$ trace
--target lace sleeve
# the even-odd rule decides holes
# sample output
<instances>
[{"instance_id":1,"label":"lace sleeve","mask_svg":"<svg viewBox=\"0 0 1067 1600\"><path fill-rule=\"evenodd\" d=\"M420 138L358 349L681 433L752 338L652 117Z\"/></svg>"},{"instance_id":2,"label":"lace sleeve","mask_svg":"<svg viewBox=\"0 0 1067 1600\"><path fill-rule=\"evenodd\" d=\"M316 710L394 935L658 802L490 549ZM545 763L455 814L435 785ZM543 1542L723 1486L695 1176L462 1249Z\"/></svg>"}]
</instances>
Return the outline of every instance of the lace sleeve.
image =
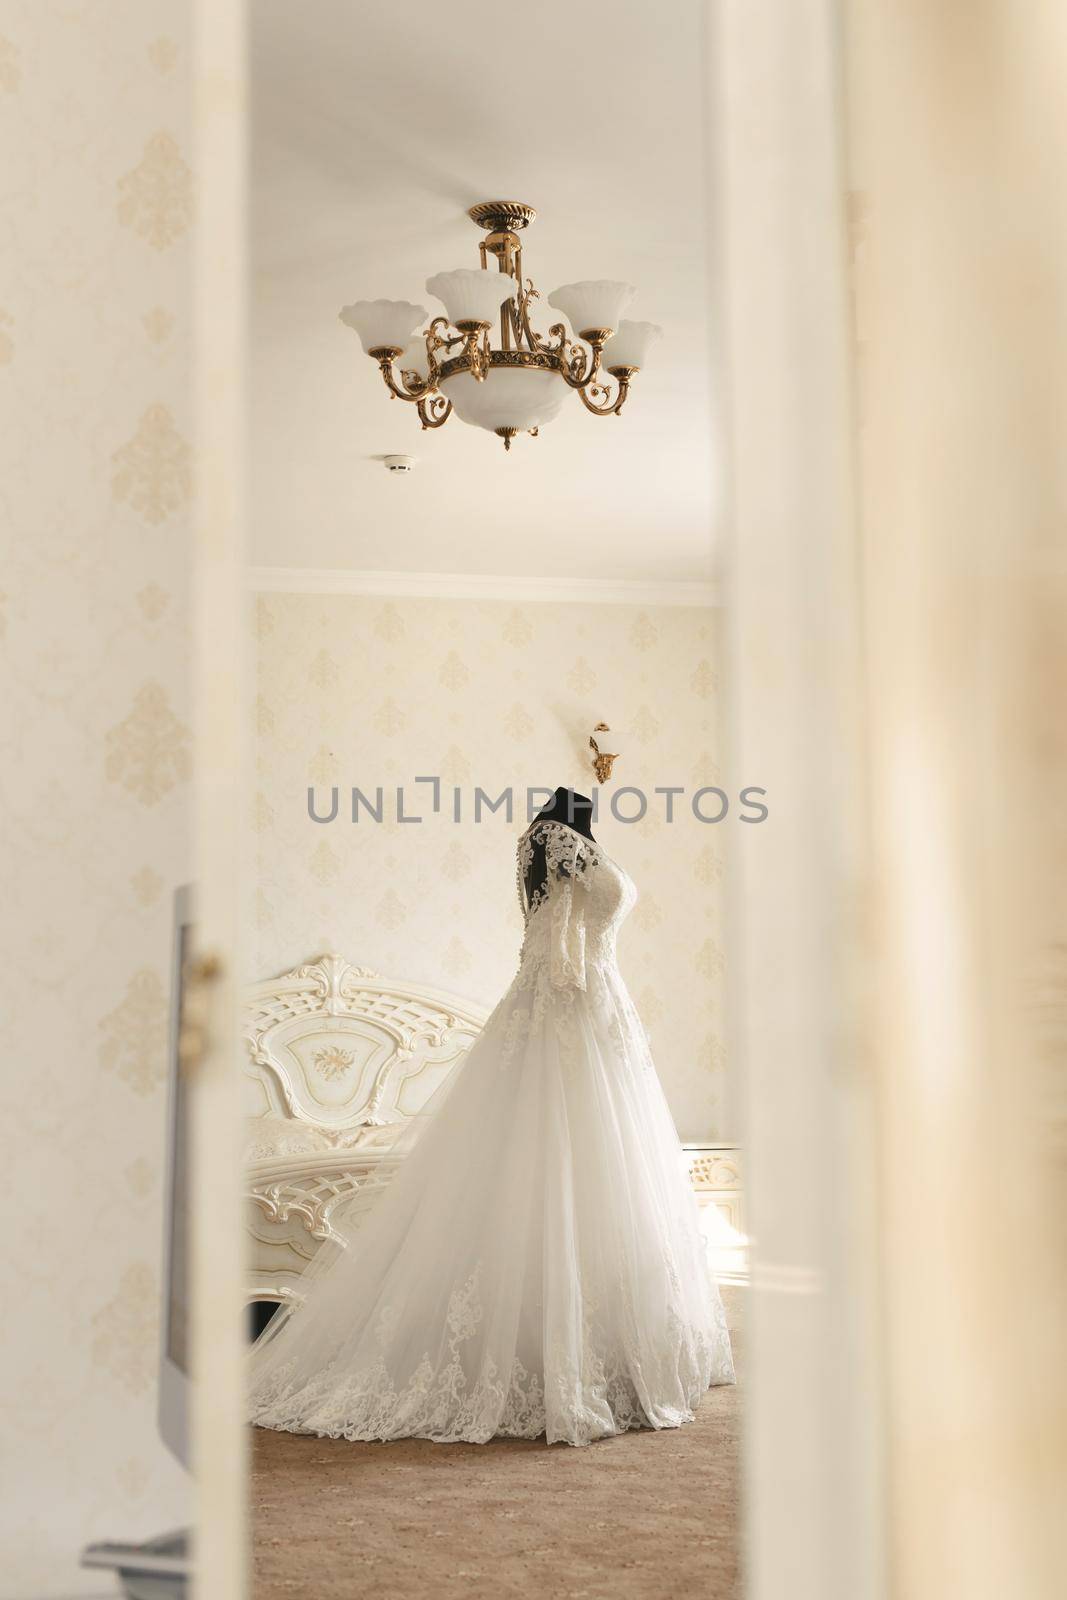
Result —
<instances>
[{"instance_id":1,"label":"lace sleeve","mask_svg":"<svg viewBox=\"0 0 1067 1600\"><path fill-rule=\"evenodd\" d=\"M550 973L552 984L561 987L586 988L585 949L585 922L586 900L597 861L596 847L569 827L555 822L544 822L534 826L526 837L530 853L538 846L544 849L546 868L545 885L526 912L528 917L544 903L550 924Z\"/></svg>"}]
</instances>

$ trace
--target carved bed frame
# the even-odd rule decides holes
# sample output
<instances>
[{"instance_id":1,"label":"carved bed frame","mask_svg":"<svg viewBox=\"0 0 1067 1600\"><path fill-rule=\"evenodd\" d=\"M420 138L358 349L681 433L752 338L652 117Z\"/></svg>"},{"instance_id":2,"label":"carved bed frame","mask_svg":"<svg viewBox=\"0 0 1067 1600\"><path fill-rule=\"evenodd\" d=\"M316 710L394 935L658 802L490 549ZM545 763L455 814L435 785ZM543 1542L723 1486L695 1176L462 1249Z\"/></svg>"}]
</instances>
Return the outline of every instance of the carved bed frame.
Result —
<instances>
[{"instance_id":1,"label":"carved bed frame","mask_svg":"<svg viewBox=\"0 0 1067 1600\"><path fill-rule=\"evenodd\" d=\"M359 1195L368 1208L398 1164L392 1148L401 1129L419 1116L428 1099L466 1054L489 1014L482 1007L434 989L388 979L332 953L251 988L246 1007L249 1136L246 1160L248 1226L251 1234L249 1299L280 1301L299 1298L299 1277L321 1243L334 1236L330 1215L339 1203L352 1201L355 1216L360 1215Z\"/></svg>"},{"instance_id":2,"label":"carved bed frame","mask_svg":"<svg viewBox=\"0 0 1067 1600\"><path fill-rule=\"evenodd\" d=\"M425 986L390 980L333 953L252 987L247 998L245 1029L249 1121L246 1160L247 1223L251 1239L247 1298L281 1303L301 1298L300 1277L322 1242L337 1238L330 1217L340 1203L355 1221L371 1205L403 1159L393 1150L399 1132L420 1115L430 1096L460 1063L487 1019L488 1011L474 1003ZM700 1205L714 1204L731 1230L742 1231L738 1150L725 1144L685 1146L690 1178ZM735 1271L732 1257L722 1263Z\"/></svg>"}]
</instances>

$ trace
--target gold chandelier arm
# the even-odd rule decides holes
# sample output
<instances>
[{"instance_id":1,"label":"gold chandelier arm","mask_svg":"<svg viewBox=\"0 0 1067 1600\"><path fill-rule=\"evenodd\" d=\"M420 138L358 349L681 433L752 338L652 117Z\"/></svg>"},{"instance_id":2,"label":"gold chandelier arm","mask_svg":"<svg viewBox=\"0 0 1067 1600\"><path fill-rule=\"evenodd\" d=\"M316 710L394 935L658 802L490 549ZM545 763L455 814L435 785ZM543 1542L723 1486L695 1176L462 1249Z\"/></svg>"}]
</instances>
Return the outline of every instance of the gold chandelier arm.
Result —
<instances>
[{"instance_id":1,"label":"gold chandelier arm","mask_svg":"<svg viewBox=\"0 0 1067 1600\"><path fill-rule=\"evenodd\" d=\"M532 351L548 349L547 340L532 328L529 315L531 301L540 298L539 291L535 288L531 279L527 279L524 288L520 282L515 314L518 324L518 336L526 341L527 347ZM550 330L550 335L558 335L561 348L565 340L565 330L562 324L556 324Z\"/></svg>"},{"instance_id":2,"label":"gold chandelier arm","mask_svg":"<svg viewBox=\"0 0 1067 1600\"><path fill-rule=\"evenodd\" d=\"M603 341L596 341L591 344L591 355L585 359L582 345L576 341L573 345L562 347L560 355L560 374L568 385L581 391L591 384L599 373L601 352L603 347Z\"/></svg>"},{"instance_id":3,"label":"gold chandelier arm","mask_svg":"<svg viewBox=\"0 0 1067 1600\"><path fill-rule=\"evenodd\" d=\"M390 355L378 356L378 363L384 381L391 396L416 403L434 389L437 374L431 371L431 382L425 384L413 373L401 373L401 384L397 383L393 370L394 357Z\"/></svg>"},{"instance_id":4,"label":"gold chandelier arm","mask_svg":"<svg viewBox=\"0 0 1067 1600\"><path fill-rule=\"evenodd\" d=\"M428 374L424 381L415 370L401 370L398 384L393 365L396 356L391 352L375 353L383 379L391 396L417 404L435 393L440 369L437 352L449 351L454 345L466 343L463 333L446 333L451 326L446 317L436 317L425 334Z\"/></svg>"},{"instance_id":5,"label":"gold chandelier arm","mask_svg":"<svg viewBox=\"0 0 1067 1600\"><path fill-rule=\"evenodd\" d=\"M453 346L464 343L464 335L458 331L448 334L441 332L452 327L446 316L438 316L433 319L425 335L428 358L432 369L436 364L436 352L443 349L450 350Z\"/></svg>"},{"instance_id":6,"label":"gold chandelier arm","mask_svg":"<svg viewBox=\"0 0 1067 1600\"><path fill-rule=\"evenodd\" d=\"M616 415L620 412L629 392L629 379L617 379L618 391L613 402L611 398L611 392L607 385L601 384L579 387L580 398L588 411L597 416ZM597 402L590 396L601 396L601 401Z\"/></svg>"},{"instance_id":7,"label":"gold chandelier arm","mask_svg":"<svg viewBox=\"0 0 1067 1600\"><path fill-rule=\"evenodd\" d=\"M530 350L541 353L546 353L558 359L560 367L566 362L569 337L565 324L559 323L550 326L548 338L542 335L530 326L528 313L523 313L523 330ZM556 343L550 343L553 338Z\"/></svg>"},{"instance_id":8,"label":"gold chandelier arm","mask_svg":"<svg viewBox=\"0 0 1067 1600\"><path fill-rule=\"evenodd\" d=\"M468 330L463 337L464 348L462 353L466 360L469 371L477 382L484 381L490 369L490 358L491 350L489 329L484 326Z\"/></svg>"},{"instance_id":9,"label":"gold chandelier arm","mask_svg":"<svg viewBox=\"0 0 1067 1600\"><path fill-rule=\"evenodd\" d=\"M443 426L453 410L451 401L441 394L435 394L431 396L424 396L418 403L418 413L424 430Z\"/></svg>"}]
</instances>

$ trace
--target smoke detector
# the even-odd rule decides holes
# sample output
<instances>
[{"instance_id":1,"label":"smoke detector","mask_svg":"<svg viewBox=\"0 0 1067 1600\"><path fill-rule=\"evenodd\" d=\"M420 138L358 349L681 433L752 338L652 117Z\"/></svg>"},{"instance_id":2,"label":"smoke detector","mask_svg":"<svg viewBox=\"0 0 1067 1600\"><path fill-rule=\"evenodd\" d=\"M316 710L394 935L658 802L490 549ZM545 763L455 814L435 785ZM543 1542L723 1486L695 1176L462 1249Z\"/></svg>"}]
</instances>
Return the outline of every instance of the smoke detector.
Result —
<instances>
[{"instance_id":1,"label":"smoke detector","mask_svg":"<svg viewBox=\"0 0 1067 1600\"><path fill-rule=\"evenodd\" d=\"M404 454L390 454L383 457L386 469L391 473L405 474L412 472L416 464L416 457Z\"/></svg>"}]
</instances>

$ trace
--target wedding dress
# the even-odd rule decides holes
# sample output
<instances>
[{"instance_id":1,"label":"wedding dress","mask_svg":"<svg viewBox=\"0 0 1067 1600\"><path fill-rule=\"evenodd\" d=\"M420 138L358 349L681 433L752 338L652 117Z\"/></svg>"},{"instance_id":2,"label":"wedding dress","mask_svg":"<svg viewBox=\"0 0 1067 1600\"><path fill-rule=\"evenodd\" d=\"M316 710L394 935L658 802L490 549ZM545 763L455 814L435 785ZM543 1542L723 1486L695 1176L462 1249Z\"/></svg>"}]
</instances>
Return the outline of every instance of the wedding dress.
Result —
<instances>
[{"instance_id":1,"label":"wedding dress","mask_svg":"<svg viewBox=\"0 0 1067 1600\"><path fill-rule=\"evenodd\" d=\"M526 927L517 975L375 1208L328 1267L313 1263L303 1306L277 1315L251 1353L251 1419L261 1427L368 1441L410 1437L479 1443L500 1435L584 1444L631 1428L673 1428L690 1420L707 1387L734 1381L730 1345L719 1293L710 1273L676 1134L640 1022L616 966L616 931L638 896L629 878L597 845L563 823L537 820L518 843L518 883ZM536 841L546 849L546 886L526 904L525 871Z\"/></svg>"}]
</instances>

